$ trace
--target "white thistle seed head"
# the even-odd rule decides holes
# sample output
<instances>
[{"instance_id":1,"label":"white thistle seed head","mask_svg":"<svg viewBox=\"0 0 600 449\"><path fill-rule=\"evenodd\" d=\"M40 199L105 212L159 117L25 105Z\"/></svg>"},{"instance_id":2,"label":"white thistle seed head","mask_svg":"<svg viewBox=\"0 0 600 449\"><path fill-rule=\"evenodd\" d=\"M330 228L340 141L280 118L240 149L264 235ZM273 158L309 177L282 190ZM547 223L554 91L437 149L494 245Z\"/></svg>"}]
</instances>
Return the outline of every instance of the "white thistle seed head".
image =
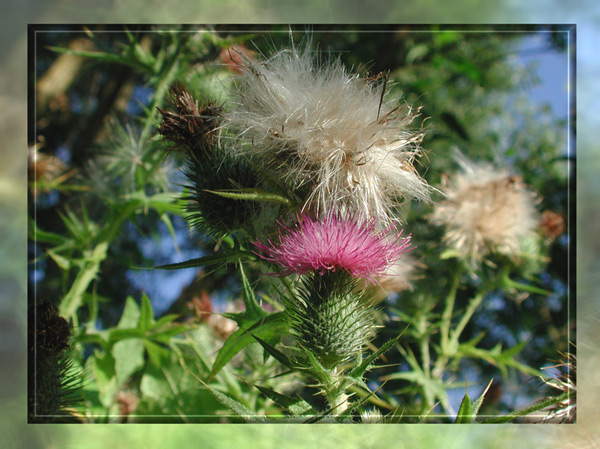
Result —
<instances>
[{"instance_id":1,"label":"white thistle seed head","mask_svg":"<svg viewBox=\"0 0 600 449\"><path fill-rule=\"evenodd\" d=\"M433 223L447 227L444 239L448 246L455 249L462 257L476 267L489 252L497 252L518 261L523 239L533 233L539 222L538 214L535 208L536 196L518 177L511 175L488 164L475 164L459 154L456 159L462 169L450 182L446 181L442 189L446 196L446 200L437 204L430 218Z\"/></svg>"},{"instance_id":2,"label":"white thistle seed head","mask_svg":"<svg viewBox=\"0 0 600 449\"><path fill-rule=\"evenodd\" d=\"M395 221L392 211L402 197L429 200L430 187L418 174L413 165L423 133L409 129L409 125L416 115L409 107L401 108L385 100L385 82L350 76L339 61L316 64L314 55L308 50L300 51L293 49L281 51L265 62L246 61L234 92L237 102L233 110L225 116L225 127L237 135L236 149L295 190L304 186L309 187L305 205L320 211L335 209L362 213L367 217L376 217L383 223Z\"/></svg>"}]
</instances>

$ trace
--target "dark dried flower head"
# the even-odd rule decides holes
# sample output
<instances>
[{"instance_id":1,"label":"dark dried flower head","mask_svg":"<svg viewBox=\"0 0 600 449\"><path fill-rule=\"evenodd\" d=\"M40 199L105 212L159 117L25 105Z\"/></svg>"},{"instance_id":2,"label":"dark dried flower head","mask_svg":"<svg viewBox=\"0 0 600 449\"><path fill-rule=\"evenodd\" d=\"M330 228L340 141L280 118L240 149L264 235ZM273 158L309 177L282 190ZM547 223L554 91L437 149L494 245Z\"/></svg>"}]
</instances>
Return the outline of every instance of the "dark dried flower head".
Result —
<instances>
[{"instance_id":1,"label":"dark dried flower head","mask_svg":"<svg viewBox=\"0 0 600 449\"><path fill-rule=\"evenodd\" d=\"M41 302L35 309L35 344L37 348L51 354L57 354L65 350L69 347L69 339L71 334L69 323L63 317L59 316L54 306L47 302Z\"/></svg>"},{"instance_id":2,"label":"dark dried flower head","mask_svg":"<svg viewBox=\"0 0 600 449\"><path fill-rule=\"evenodd\" d=\"M174 149L195 154L200 154L215 144L216 138L215 130L218 126L221 108L210 103L200 107L197 101L182 83L175 83L171 88L171 102L177 112L159 109L163 119L158 131L165 139L174 143Z\"/></svg>"}]
</instances>

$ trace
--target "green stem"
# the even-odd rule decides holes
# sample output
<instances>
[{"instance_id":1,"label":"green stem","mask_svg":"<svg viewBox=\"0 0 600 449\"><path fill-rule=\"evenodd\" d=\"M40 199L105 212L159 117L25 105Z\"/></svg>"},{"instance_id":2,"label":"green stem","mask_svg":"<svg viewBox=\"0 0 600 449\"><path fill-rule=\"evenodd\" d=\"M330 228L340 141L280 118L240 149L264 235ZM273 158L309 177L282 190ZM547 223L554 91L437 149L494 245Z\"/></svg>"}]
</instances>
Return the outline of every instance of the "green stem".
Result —
<instances>
[{"instance_id":1,"label":"green stem","mask_svg":"<svg viewBox=\"0 0 600 449\"><path fill-rule=\"evenodd\" d=\"M483 289L475 296L471 299L467 308L463 314L458 324L452 333L450 340L450 346L454 351L457 347L459 338L477 308L481 303L487 293L488 289Z\"/></svg>"},{"instance_id":2,"label":"green stem","mask_svg":"<svg viewBox=\"0 0 600 449\"><path fill-rule=\"evenodd\" d=\"M89 261L85 263L83 268L77 274L75 280L59 306L59 314L67 319L71 319L76 323L76 313L81 305L83 295L87 290L90 284L95 278L99 271L101 263L106 259L110 242L115 239L120 229L123 222L134 212L138 205L138 202L129 202L120 213L115 220L112 220L110 225L105 229L104 234L93 250L89 257Z\"/></svg>"},{"instance_id":3,"label":"green stem","mask_svg":"<svg viewBox=\"0 0 600 449\"><path fill-rule=\"evenodd\" d=\"M72 319L75 323L76 313L77 309L81 306L82 300L82 296L98 273L100 264L107 256L108 242L104 241L96 246L92 252L91 257L92 261L86 262L83 269L79 271L71 287L61 302L59 309L59 314L64 317Z\"/></svg>"},{"instance_id":4,"label":"green stem","mask_svg":"<svg viewBox=\"0 0 600 449\"><path fill-rule=\"evenodd\" d=\"M454 273L448 294L445 300L445 307L441 317L440 334L441 341L440 342L440 353L436 361L433 371L433 376L439 378L443 372L446 364L448 361L449 347L449 333L459 281L463 271L463 264L461 263Z\"/></svg>"},{"instance_id":5,"label":"green stem","mask_svg":"<svg viewBox=\"0 0 600 449\"><path fill-rule=\"evenodd\" d=\"M540 288L535 286L522 283L509 278L508 276L505 276L503 280L505 286L512 287L522 291L544 295L548 296L552 294L552 292Z\"/></svg>"},{"instance_id":6,"label":"green stem","mask_svg":"<svg viewBox=\"0 0 600 449\"><path fill-rule=\"evenodd\" d=\"M563 401L566 400L575 395L573 391L567 391L557 396L544 399L528 407L503 416L491 418L483 421L483 423L492 424L507 423L519 417L527 415Z\"/></svg>"},{"instance_id":7,"label":"green stem","mask_svg":"<svg viewBox=\"0 0 600 449\"><path fill-rule=\"evenodd\" d=\"M441 343L442 353L446 354L448 346L449 338L449 331L451 323L454 307L455 300L460 278L462 274L462 265L455 270L451 285L450 290L445 300L445 308L442 315L442 321L440 329L441 337Z\"/></svg>"},{"instance_id":8,"label":"green stem","mask_svg":"<svg viewBox=\"0 0 600 449\"><path fill-rule=\"evenodd\" d=\"M332 370L326 372L327 379L323 384L323 393L327 400L332 415L338 415L344 413L349 406L348 401L349 396L346 393L346 383L341 378L341 374L337 367Z\"/></svg>"},{"instance_id":9,"label":"green stem","mask_svg":"<svg viewBox=\"0 0 600 449\"><path fill-rule=\"evenodd\" d=\"M424 336L421 341L421 348L423 369L426 376L428 380L431 376L430 362L429 343L429 336Z\"/></svg>"}]
</instances>

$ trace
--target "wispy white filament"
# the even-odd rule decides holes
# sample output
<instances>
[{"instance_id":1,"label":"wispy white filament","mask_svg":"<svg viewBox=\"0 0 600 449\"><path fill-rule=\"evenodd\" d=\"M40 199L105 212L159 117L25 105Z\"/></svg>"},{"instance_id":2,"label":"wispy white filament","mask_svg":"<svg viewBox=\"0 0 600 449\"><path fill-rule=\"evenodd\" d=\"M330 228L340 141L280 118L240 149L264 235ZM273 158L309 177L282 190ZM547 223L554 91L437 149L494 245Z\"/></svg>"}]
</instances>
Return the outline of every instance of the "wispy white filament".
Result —
<instances>
[{"instance_id":1,"label":"wispy white filament","mask_svg":"<svg viewBox=\"0 0 600 449\"><path fill-rule=\"evenodd\" d=\"M268 169L293 189L308 187L306 205L324 211L336 207L388 222L394 220L391 210L403 198L429 199L429 187L413 167L422 133L411 130L409 125L415 116L410 108L391 105L385 100L384 83L348 75L339 61L317 64L309 51L284 50L263 63L247 61L237 83L235 108L225 117L225 126L234 132L238 138L236 149Z\"/></svg>"}]
</instances>

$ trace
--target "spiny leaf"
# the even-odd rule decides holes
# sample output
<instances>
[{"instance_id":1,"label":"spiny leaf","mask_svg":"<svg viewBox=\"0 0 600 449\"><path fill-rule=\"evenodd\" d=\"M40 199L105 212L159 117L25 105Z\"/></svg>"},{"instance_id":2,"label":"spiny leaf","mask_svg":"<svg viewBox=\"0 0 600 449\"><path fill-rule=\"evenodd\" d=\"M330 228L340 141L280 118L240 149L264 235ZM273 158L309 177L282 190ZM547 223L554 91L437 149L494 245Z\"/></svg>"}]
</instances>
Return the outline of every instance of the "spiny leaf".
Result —
<instances>
[{"instance_id":1,"label":"spiny leaf","mask_svg":"<svg viewBox=\"0 0 600 449\"><path fill-rule=\"evenodd\" d=\"M154 267L154 269L165 269L170 270L197 267L201 267L224 262L235 262L243 258L253 260L257 257L252 253L241 250L236 251L228 251L220 254L193 259L178 263L170 264Z\"/></svg>"},{"instance_id":2,"label":"spiny leaf","mask_svg":"<svg viewBox=\"0 0 600 449\"><path fill-rule=\"evenodd\" d=\"M473 412L472 410L473 417L476 417L487 393L492 384L494 380L492 378L483 392L479 397L473 404Z\"/></svg>"},{"instance_id":3,"label":"spiny leaf","mask_svg":"<svg viewBox=\"0 0 600 449\"><path fill-rule=\"evenodd\" d=\"M231 199L242 200L260 201L267 202L272 202L287 205L285 206L291 207L292 203L288 198L272 193L267 192L257 189L244 189L222 190L212 190L204 189L203 191L227 198Z\"/></svg>"},{"instance_id":4,"label":"spiny leaf","mask_svg":"<svg viewBox=\"0 0 600 449\"><path fill-rule=\"evenodd\" d=\"M69 270L71 266L71 261L67 258L61 256L50 249L49 250L48 248L47 253L58 266L60 268L65 271Z\"/></svg>"},{"instance_id":5,"label":"spiny leaf","mask_svg":"<svg viewBox=\"0 0 600 449\"><path fill-rule=\"evenodd\" d=\"M254 336L255 340L259 342L267 352L286 367L292 369L296 368L293 363L287 356L277 349L263 340L258 337Z\"/></svg>"},{"instance_id":6,"label":"spiny leaf","mask_svg":"<svg viewBox=\"0 0 600 449\"><path fill-rule=\"evenodd\" d=\"M260 307L256 300L256 296L245 273L241 259L239 262L239 270L242 283L242 292L243 300L245 308L245 312L249 318L259 318L268 314L266 311Z\"/></svg>"},{"instance_id":7,"label":"spiny leaf","mask_svg":"<svg viewBox=\"0 0 600 449\"><path fill-rule=\"evenodd\" d=\"M468 395L469 394L465 394L462 401L456 418L455 423L459 424L462 423L470 423L472 418L472 413L473 409L471 401Z\"/></svg>"},{"instance_id":8,"label":"spiny leaf","mask_svg":"<svg viewBox=\"0 0 600 449\"><path fill-rule=\"evenodd\" d=\"M147 295L143 292L141 303L141 311L139 320L138 324L138 328L143 332L145 332L150 329L154 321L152 306L150 300Z\"/></svg>"},{"instance_id":9,"label":"spiny leaf","mask_svg":"<svg viewBox=\"0 0 600 449\"><path fill-rule=\"evenodd\" d=\"M374 391L370 391L366 384L362 383L362 386L368 393L358 401L354 403L352 403L342 415L339 416L343 417L350 417L352 412L360 407L368 401L381 389L383 388L386 382L384 382Z\"/></svg>"},{"instance_id":10,"label":"spiny leaf","mask_svg":"<svg viewBox=\"0 0 600 449\"><path fill-rule=\"evenodd\" d=\"M268 422L267 418L263 415L255 413L239 402L233 399L219 391L211 387L203 382L204 386L211 392L220 403L224 405L230 410L247 422L253 422L264 423Z\"/></svg>"},{"instance_id":11,"label":"spiny leaf","mask_svg":"<svg viewBox=\"0 0 600 449\"><path fill-rule=\"evenodd\" d=\"M218 354L214 363L209 378L210 382L214 377L231 359L234 356L249 344L254 342L257 335L263 338L268 338L272 336L285 334L289 328L287 316L283 311L260 318L246 329L242 328L233 333L225 342Z\"/></svg>"},{"instance_id":12,"label":"spiny leaf","mask_svg":"<svg viewBox=\"0 0 600 449\"><path fill-rule=\"evenodd\" d=\"M314 411L311 405L298 396L290 396L281 394L271 389L257 385L254 386L266 396L282 407L286 409L295 416L304 415L308 414Z\"/></svg>"},{"instance_id":13,"label":"spiny leaf","mask_svg":"<svg viewBox=\"0 0 600 449\"><path fill-rule=\"evenodd\" d=\"M350 376L355 377L362 377L365 372L370 367L372 363L384 353L386 352L402 337L403 333L383 344L380 349L370 355L358 366L353 369L349 374Z\"/></svg>"}]
</instances>

